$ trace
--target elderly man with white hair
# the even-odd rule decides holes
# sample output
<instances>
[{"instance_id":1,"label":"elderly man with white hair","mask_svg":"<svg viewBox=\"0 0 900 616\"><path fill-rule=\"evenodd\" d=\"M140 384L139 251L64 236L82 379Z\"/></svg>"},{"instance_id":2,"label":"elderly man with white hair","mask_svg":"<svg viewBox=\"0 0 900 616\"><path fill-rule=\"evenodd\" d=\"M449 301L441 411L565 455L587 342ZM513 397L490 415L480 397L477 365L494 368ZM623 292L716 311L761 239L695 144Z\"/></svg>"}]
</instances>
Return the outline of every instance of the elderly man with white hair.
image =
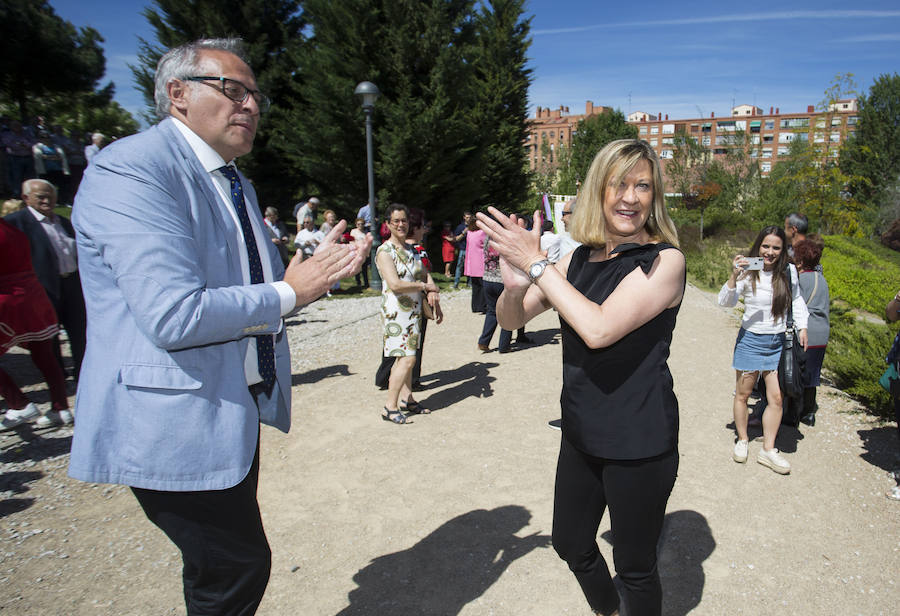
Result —
<instances>
[{"instance_id":1,"label":"elderly man with white hair","mask_svg":"<svg viewBox=\"0 0 900 616\"><path fill-rule=\"evenodd\" d=\"M73 362L75 381L79 379L82 361L85 350L86 328L86 316L75 246L75 232L69 220L53 213L57 202L57 188L49 182L41 179L28 179L22 184L22 199L28 207L8 215L5 220L25 233L29 240L33 267L41 284L45 290L69 339ZM64 418L64 423L71 423L71 416Z\"/></svg>"}]
</instances>

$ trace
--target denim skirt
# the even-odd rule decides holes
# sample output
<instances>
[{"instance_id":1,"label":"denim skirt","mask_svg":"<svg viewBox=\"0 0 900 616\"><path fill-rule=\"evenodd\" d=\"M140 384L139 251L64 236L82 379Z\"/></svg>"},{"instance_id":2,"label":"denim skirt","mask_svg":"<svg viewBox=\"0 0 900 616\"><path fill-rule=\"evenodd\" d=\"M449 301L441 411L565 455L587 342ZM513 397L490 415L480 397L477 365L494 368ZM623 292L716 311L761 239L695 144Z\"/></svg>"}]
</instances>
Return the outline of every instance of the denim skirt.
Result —
<instances>
[{"instance_id":1,"label":"denim skirt","mask_svg":"<svg viewBox=\"0 0 900 616\"><path fill-rule=\"evenodd\" d=\"M755 334L741 327L738 334L734 349L733 368L738 371L768 371L777 369L785 337L785 333L775 334Z\"/></svg>"}]
</instances>

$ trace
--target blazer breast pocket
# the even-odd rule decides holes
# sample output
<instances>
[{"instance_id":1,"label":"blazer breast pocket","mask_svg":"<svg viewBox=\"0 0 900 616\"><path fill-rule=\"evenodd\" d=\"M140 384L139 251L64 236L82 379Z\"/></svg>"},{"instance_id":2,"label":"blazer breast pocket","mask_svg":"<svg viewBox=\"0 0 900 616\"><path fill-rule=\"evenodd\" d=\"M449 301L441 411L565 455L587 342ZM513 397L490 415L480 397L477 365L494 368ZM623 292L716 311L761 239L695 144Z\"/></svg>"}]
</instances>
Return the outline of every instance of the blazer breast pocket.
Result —
<instances>
[{"instance_id":1,"label":"blazer breast pocket","mask_svg":"<svg viewBox=\"0 0 900 616\"><path fill-rule=\"evenodd\" d=\"M191 374L179 366L155 364L141 364L129 363L121 366L119 373L119 381L129 388L159 389L168 390L196 390L201 388L203 384L200 375L200 369L193 369Z\"/></svg>"}]
</instances>

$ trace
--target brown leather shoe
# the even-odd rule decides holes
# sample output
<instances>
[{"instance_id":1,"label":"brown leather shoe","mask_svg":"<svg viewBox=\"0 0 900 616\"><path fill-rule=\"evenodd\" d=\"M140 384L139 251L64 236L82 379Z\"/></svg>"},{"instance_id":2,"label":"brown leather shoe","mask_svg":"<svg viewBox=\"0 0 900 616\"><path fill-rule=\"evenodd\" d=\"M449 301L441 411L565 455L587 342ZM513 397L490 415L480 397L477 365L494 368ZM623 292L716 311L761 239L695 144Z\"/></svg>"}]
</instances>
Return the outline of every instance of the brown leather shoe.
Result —
<instances>
[{"instance_id":1,"label":"brown leather shoe","mask_svg":"<svg viewBox=\"0 0 900 616\"><path fill-rule=\"evenodd\" d=\"M489 350L490 350L488 345L482 344L479 343L477 346L480 351L485 352L489 352Z\"/></svg>"}]
</instances>

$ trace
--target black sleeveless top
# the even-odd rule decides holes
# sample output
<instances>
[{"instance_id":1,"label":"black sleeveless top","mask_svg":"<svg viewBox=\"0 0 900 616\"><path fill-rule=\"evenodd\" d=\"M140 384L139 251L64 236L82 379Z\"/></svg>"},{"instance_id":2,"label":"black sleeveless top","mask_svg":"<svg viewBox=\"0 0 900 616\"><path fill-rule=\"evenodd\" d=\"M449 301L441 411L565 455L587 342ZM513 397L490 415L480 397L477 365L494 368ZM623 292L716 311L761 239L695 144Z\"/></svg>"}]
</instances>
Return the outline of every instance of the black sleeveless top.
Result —
<instances>
[{"instance_id":1,"label":"black sleeveless top","mask_svg":"<svg viewBox=\"0 0 900 616\"><path fill-rule=\"evenodd\" d=\"M667 309L608 348L590 349L566 321L560 317L563 348L563 387L561 397L563 436L578 449L595 457L623 460L646 458L665 453L676 447L678 431L678 405L667 360L680 302L676 307ZM597 304L602 304L624 278L638 266L647 274L661 250L675 248L669 243L653 244L623 244L612 251L619 256L598 262L588 262L591 248L583 245L574 250L566 278L578 291Z\"/></svg>"}]
</instances>

